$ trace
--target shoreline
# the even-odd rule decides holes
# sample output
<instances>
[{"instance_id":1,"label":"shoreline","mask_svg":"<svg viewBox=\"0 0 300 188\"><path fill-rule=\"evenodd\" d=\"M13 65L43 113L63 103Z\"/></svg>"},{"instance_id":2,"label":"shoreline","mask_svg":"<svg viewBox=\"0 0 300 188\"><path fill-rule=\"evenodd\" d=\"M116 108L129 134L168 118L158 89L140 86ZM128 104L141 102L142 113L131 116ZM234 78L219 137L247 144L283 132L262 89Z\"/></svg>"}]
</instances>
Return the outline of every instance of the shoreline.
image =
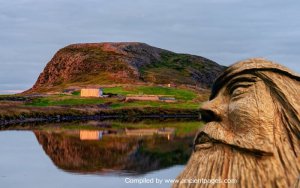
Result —
<instances>
[{"instance_id":1,"label":"shoreline","mask_svg":"<svg viewBox=\"0 0 300 188\"><path fill-rule=\"evenodd\" d=\"M30 124L34 124L58 122L66 122L79 121L98 120L98 121L105 120L112 120L116 119L126 121L139 121L139 120L155 118L158 119L180 119L195 120L199 120L199 111L192 109L173 109L151 108L132 108L128 109L108 110L103 110L96 112L91 113L82 111L58 111L54 108L55 109L48 108L47 111L41 111L37 112L31 111L28 113L22 113L18 115L2 115L0 119L0 129L6 128L10 126L17 125Z\"/></svg>"}]
</instances>

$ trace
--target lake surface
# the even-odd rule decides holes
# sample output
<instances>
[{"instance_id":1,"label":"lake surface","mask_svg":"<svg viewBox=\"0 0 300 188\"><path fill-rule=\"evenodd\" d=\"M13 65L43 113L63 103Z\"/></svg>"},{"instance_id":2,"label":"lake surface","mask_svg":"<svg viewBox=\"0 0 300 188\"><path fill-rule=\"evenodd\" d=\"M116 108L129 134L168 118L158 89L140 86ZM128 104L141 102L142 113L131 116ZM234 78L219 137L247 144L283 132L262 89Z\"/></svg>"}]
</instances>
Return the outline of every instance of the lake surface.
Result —
<instances>
[{"instance_id":1,"label":"lake surface","mask_svg":"<svg viewBox=\"0 0 300 188\"><path fill-rule=\"evenodd\" d=\"M176 178L183 169L190 155L192 138L191 134L187 136L182 134L178 136L174 127L162 127L164 128L132 129L100 129L96 130L84 129L70 129L52 128L29 130L10 130L0 131L0 187L28 187L32 188L37 187L107 187L169 187L172 185L168 181ZM157 179L162 180L161 184Z\"/></svg>"}]
</instances>

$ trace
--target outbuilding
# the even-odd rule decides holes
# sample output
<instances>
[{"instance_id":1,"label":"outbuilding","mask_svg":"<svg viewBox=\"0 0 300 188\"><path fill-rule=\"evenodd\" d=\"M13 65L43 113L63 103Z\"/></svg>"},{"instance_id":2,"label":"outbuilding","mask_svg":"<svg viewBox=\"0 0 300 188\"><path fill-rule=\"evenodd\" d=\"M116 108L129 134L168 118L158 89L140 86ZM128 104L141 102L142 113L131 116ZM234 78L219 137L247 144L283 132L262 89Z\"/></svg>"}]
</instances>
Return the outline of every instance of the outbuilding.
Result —
<instances>
[{"instance_id":1,"label":"outbuilding","mask_svg":"<svg viewBox=\"0 0 300 188\"><path fill-rule=\"evenodd\" d=\"M100 88L84 88L86 89L81 89L80 96L83 97L103 97L103 90Z\"/></svg>"}]
</instances>

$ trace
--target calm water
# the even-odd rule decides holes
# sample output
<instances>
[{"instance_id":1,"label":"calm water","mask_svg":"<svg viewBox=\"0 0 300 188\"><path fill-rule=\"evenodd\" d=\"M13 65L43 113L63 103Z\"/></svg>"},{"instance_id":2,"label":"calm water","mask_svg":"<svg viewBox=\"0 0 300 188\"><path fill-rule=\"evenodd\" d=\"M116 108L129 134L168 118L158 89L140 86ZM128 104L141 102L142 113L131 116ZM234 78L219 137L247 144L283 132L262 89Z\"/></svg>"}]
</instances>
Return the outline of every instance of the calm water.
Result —
<instances>
[{"instance_id":1,"label":"calm water","mask_svg":"<svg viewBox=\"0 0 300 188\"><path fill-rule=\"evenodd\" d=\"M174 136L174 131L171 127L162 129L142 129L115 131L99 130L65 130L57 129L26 131L0 131L0 187L52 187L111 187L115 188L120 187L170 187L171 183L164 183L170 179L174 179L182 170L190 154L190 149L189 144L192 140L192 136L186 137L182 136L180 137ZM163 183L151 183L156 178L162 179ZM133 181L145 181L145 177L150 183L131 182Z\"/></svg>"}]
</instances>

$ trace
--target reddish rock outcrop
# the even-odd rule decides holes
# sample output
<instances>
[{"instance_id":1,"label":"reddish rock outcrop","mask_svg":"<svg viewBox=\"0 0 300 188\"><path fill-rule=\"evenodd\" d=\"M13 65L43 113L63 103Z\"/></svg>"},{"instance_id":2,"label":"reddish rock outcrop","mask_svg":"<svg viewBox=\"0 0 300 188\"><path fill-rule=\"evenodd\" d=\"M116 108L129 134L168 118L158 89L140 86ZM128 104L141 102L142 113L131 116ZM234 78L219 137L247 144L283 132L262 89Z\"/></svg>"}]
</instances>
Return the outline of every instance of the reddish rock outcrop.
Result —
<instances>
[{"instance_id":1,"label":"reddish rock outcrop","mask_svg":"<svg viewBox=\"0 0 300 188\"><path fill-rule=\"evenodd\" d=\"M210 87L212 83L217 76L224 68L216 63L203 57L185 54L178 54L142 43L125 42L123 43L99 43L77 44L70 45L63 48L58 51L47 65L32 88L26 92L28 93L48 91L58 91L73 86L113 84L148 83L162 84L171 83L178 84L199 85L205 87Z\"/></svg>"}]
</instances>

